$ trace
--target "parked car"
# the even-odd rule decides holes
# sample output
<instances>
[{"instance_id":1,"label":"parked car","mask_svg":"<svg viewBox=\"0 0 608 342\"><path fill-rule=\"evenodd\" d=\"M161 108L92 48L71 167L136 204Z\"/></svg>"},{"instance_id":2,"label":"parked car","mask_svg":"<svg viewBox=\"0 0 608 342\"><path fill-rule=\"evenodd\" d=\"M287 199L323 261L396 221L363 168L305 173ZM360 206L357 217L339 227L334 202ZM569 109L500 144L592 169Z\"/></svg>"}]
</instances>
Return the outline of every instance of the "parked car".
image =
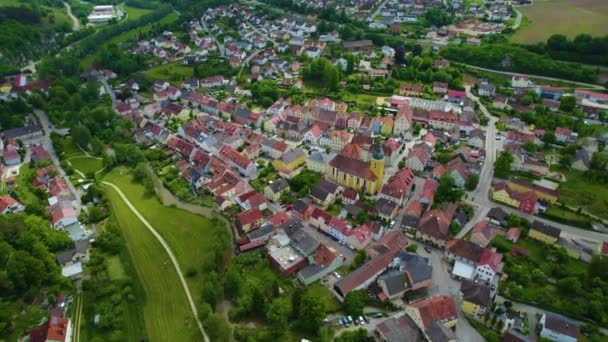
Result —
<instances>
[{"instance_id":1,"label":"parked car","mask_svg":"<svg viewBox=\"0 0 608 342\"><path fill-rule=\"evenodd\" d=\"M359 316L360 325L361 323L362 325L367 323L363 316Z\"/></svg>"},{"instance_id":2,"label":"parked car","mask_svg":"<svg viewBox=\"0 0 608 342\"><path fill-rule=\"evenodd\" d=\"M430 247L426 246L425 245L424 249L427 253L431 253L432 251L432 249Z\"/></svg>"}]
</instances>

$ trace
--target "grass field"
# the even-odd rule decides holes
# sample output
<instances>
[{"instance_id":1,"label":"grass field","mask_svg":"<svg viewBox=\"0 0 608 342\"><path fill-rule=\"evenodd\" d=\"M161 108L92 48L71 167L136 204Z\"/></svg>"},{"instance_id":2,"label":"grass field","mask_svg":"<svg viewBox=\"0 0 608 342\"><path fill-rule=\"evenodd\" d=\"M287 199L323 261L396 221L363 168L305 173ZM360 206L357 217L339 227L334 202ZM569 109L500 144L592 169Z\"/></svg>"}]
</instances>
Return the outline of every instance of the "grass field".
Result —
<instances>
[{"instance_id":1,"label":"grass field","mask_svg":"<svg viewBox=\"0 0 608 342\"><path fill-rule=\"evenodd\" d=\"M222 226L213 226L209 218L187 212L180 209L162 206L157 198L153 196L146 196L143 186L132 182L130 173L125 169L118 168L105 175L104 180L112 183L119 187L137 209L155 228L169 244L180 264L184 273L190 270L198 271L196 275L186 278L195 302L199 302L203 279L202 269L205 260L209 258L208 245L211 241L208 237L213 235L218 229L226 229Z\"/></svg>"},{"instance_id":2,"label":"grass field","mask_svg":"<svg viewBox=\"0 0 608 342\"><path fill-rule=\"evenodd\" d=\"M93 173L100 171L103 167L102 160L90 157L83 154L82 156L78 156L70 158L69 161L76 170L78 170L84 174Z\"/></svg>"},{"instance_id":3,"label":"grass field","mask_svg":"<svg viewBox=\"0 0 608 342\"><path fill-rule=\"evenodd\" d=\"M153 79L158 79L167 80L171 82L180 82L184 80L193 76L194 71L192 67L182 65L180 62L176 62L157 66L150 69L145 72L146 75Z\"/></svg>"},{"instance_id":4,"label":"grass field","mask_svg":"<svg viewBox=\"0 0 608 342\"><path fill-rule=\"evenodd\" d=\"M84 155L83 151L76 145L71 137L66 137L61 139L61 146L59 146L62 152L62 159L65 159L82 155Z\"/></svg>"},{"instance_id":5,"label":"grass field","mask_svg":"<svg viewBox=\"0 0 608 342\"><path fill-rule=\"evenodd\" d=\"M186 296L181 286L177 273L172 266L168 256L160 244L142 223L124 203L117 192L108 187L107 193L112 205L112 210L119 223L140 282L145 291L146 297L143 311L147 335L150 341L195 341L203 339L197 329L195 320L190 310ZM112 181L118 181L112 177L108 177Z\"/></svg>"},{"instance_id":6,"label":"grass field","mask_svg":"<svg viewBox=\"0 0 608 342\"><path fill-rule=\"evenodd\" d=\"M126 5L124 7L125 12L127 16L127 20L136 20L140 18L142 16L148 14L152 12L152 10L133 7Z\"/></svg>"},{"instance_id":7,"label":"grass field","mask_svg":"<svg viewBox=\"0 0 608 342\"><path fill-rule=\"evenodd\" d=\"M127 278L127 275L118 255L114 255L114 256L107 257L106 262L109 276L111 280L122 280Z\"/></svg>"},{"instance_id":8,"label":"grass field","mask_svg":"<svg viewBox=\"0 0 608 342\"><path fill-rule=\"evenodd\" d=\"M544 42L553 34L561 33L571 38L581 33L588 33L594 35L604 35L608 34L608 1L602 0L535 0L531 6L525 6L517 8L530 20L513 37L513 41L519 43L531 43Z\"/></svg>"},{"instance_id":9,"label":"grass field","mask_svg":"<svg viewBox=\"0 0 608 342\"><path fill-rule=\"evenodd\" d=\"M567 181L559 186L559 200L567 205L575 207L582 207L592 214L596 215L600 217L608 218L608 193L605 186L601 184L588 182L583 172L573 170L565 174Z\"/></svg>"}]
</instances>

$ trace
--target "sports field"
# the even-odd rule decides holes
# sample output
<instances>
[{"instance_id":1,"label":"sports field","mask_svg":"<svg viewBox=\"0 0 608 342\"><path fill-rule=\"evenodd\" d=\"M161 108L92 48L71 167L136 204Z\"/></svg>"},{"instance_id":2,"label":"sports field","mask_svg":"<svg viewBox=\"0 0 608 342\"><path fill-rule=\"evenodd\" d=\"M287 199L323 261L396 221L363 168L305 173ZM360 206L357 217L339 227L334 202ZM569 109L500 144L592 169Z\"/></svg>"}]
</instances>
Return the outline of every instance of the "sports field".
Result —
<instances>
[{"instance_id":1,"label":"sports field","mask_svg":"<svg viewBox=\"0 0 608 342\"><path fill-rule=\"evenodd\" d=\"M553 34L563 34L571 38L581 33L588 33L595 36L604 35L608 34L608 1L604 0L534 0L531 6L517 7L528 20L513 36L513 41L519 43L531 43L544 42Z\"/></svg>"}]
</instances>

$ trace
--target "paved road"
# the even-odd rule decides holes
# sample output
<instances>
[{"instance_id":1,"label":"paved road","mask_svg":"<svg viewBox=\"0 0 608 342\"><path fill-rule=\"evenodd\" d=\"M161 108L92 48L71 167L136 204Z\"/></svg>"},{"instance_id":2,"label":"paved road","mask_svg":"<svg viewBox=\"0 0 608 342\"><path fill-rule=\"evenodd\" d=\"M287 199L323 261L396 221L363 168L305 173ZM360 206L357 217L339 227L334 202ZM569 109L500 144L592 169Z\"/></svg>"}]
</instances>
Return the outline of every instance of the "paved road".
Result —
<instances>
[{"instance_id":1,"label":"paved road","mask_svg":"<svg viewBox=\"0 0 608 342\"><path fill-rule=\"evenodd\" d=\"M239 76L241 75L242 71L248 64L251 60L253 58L261 52L264 50L259 49L257 50L256 50L251 54L244 59L241 63L238 75Z\"/></svg>"},{"instance_id":2,"label":"paved road","mask_svg":"<svg viewBox=\"0 0 608 342\"><path fill-rule=\"evenodd\" d=\"M72 31L78 31L80 28L80 23L78 19L72 13L70 4L64 1L63 3L65 6L66 7L68 16L70 17L73 23L72 27Z\"/></svg>"},{"instance_id":3,"label":"paved road","mask_svg":"<svg viewBox=\"0 0 608 342\"><path fill-rule=\"evenodd\" d=\"M217 46L221 56L224 57L225 55L225 49L224 47L210 30L209 30L207 26L206 21L201 18L201 23L205 31L209 34L216 44L216 46Z\"/></svg>"},{"instance_id":4,"label":"paved road","mask_svg":"<svg viewBox=\"0 0 608 342\"><path fill-rule=\"evenodd\" d=\"M529 77L539 79L551 81L556 81L565 82L582 86L591 88L600 89L604 89L604 87L600 85L581 82L573 81L565 79L556 78L536 75L532 75L528 74ZM464 63L454 62L456 61L449 61L452 63L464 65L470 68L479 70L508 76L520 75L523 73L517 73L498 70L490 69Z\"/></svg>"},{"instance_id":5,"label":"paved road","mask_svg":"<svg viewBox=\"0 0 608 342\"><path fill-rule=\"evenodd\" d=\"M379 12L383 9L385 5L388 1L389 0L386 0L382 2L370 16L368 16L368 22L373 22L375 17L377 16Z\"/></svg>"},{"instance_id":6,"label":"paved road","mask_svg":"<svg viewBox=\"0 0 608 342\"><path fill-rule=\"evenodd\" d=\"M427 253L424 249L419 248L419 254L429 259L432 266L432 286L430 289L430 295L450 295L456 300L458 296L460 287L460 283L450 276L450 266L442 259L443 255L442 250L433 247L431 253ZM484 342L483 337L471 326L461 310L459 305L457 305L458 317L455 333L459 341L476 342ZM412 242L420 244L419 242L414 241Z\"/></svg>"},{"instance_id":7,"label":"paved road","mask_svg":"<svg viewBox=\"0 0 608 342\"><path fill-rule=\"evenodd\" d=\"M489 199L489 195L493 179L493 166L497 152L496 139L496 129L495 124L498 119L491 115L485 106L479 100L479 98L472 94L470 90L470 85L465 87L467 96L478 103L480 109L490 120L486 129L486 159L481 171L478 189L474 191L470 192L468 202L477 207L475 218L460 231L457 237L462 238L473 226L472 222L477 222L476 218L481 218L481 212L494 207L500 207L508 213L515 214L525 218L531 221L536 220L561 229L565 233L574 237L596 241L608 239L608 234L587 230L577 228L556 222L544 219L537 216L525 214L513 208L493 202Z\"/></svg>"},{"instance_id":8,"label":"paved road","mask_svg":"<svg viewBox=\"0 0 608 342\"><path fill-rule=\"evenodd\" d=\"M65 179L68 186L75 199L77 200L78 205L76 209L78 210L80 206L81 202L80 194L73 185L65 172L61 167L60 162L50 138L50 133L51 131L48 117L45 112L34 108L34 112L37 116L44 131L44 135L40 139L41 144L49 154L53 163L57 166L59 175L64 179Z\"/></svg>"},{"instance_id":9,"label":"paved road","mask_svg":"<svg viewBox=\"0 0 608 342\"><path fill-rule=\"evenodd\" d=\"M105 181L101 183L114 189L119 195L129 208L155 237L169 256L180 279L182 286L190 305L193 314L197 322L200 331L204 338L205 342L209 342L209 338L205 332L201 322L198 316L198 312L192 296L188 287L184 276L181 271L181 268L177 260L170 247L162 237L146 219L141 215L124 194L116 185Z\"/></svg>"},{"instance_id":10,"label":"paved road","mask_svg":"<svg viewBox=\"0 0 608 342\"><path fill-rule=\"evenodd\" d=\"M516 29L520 26L522 19L522 14L518 9L514 8L512 9L516 12L516 16L517 14L514 24L510 27L514 30Z\"/></svg>"},{"instance_id":11,"label":"paved road","mask_svg":"<svg viewBox=\"0 0 608 342\"><path fill-rule=\"evenodd\" d=\"M103 86L107 94L110 95L112 102L112 108L115 109L117 105L117 100L114 92L108 83L106 78L98 72L96 70L96 76L98 80Z\"/></svg>"}]
</instances>

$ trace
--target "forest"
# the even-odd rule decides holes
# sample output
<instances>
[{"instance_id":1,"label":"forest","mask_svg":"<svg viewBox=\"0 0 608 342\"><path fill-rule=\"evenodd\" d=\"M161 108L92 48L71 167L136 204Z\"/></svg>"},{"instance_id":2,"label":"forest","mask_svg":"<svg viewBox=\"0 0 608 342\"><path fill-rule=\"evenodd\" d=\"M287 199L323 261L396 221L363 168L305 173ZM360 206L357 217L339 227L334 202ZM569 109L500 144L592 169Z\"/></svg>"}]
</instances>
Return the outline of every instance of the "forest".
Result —
<instances>
[{"instance_id":1,"label":"forest","mask_svg":"<svg viewBox=\"0 0 608 342\"><path fill-rule=\"evenodd\" d=\"M541 43L534 45L530 45L524 46L530 51L541 54L547 54L555 59L601 65L608 65L608 36L598 37L593 37L588 34L579 34L574 39L570 39L564 35L560 34L554 34L545 43Z\"/></svg>"}]
</instances>

